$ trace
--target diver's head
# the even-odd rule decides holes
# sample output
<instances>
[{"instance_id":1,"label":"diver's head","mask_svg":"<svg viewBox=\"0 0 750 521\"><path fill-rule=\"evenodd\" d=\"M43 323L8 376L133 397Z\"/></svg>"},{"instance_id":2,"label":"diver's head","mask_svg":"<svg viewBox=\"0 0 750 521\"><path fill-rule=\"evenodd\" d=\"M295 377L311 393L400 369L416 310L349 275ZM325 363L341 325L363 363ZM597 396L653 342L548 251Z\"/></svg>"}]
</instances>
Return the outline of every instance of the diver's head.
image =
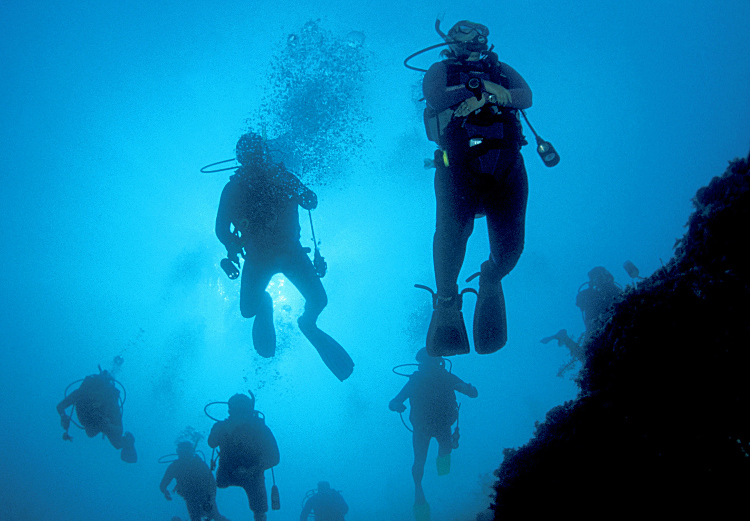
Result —
<instances>
[{"instance_id":1,"label":"diver's head","mask_svg":"<svg viewBox=\"0 0 750 521\"><path fill-rule=\"evenodd\" d=\"M488 41L489 29L485 26L481 24L464 20L457 23L449 30L446 36L446 41L450 43L449 47L456 57L463 58L469 58L474 52L478 55L483 52L488 50Z\"/></svg>"},{"instance_id":2,"label":"diver's head","mask_svg":"<svg viewBox=\"0 0 750 521\"><path fill-rule=\"evenodd\" d=\"M329 482L325 481L321 481L319 482L318 483L318 491L321 492L326 492L331 490L331 488Z\"/></svg>"},{"instance_id":3,"label":"diver's head","mask_svg":"<svg viewBox=\"0 0 750 521\"><path fill-rule=\"evenodd\" d=\"M190 458L194 453L195 449L193 443L186 441L178 443L177 447L176 452L179 459Z\"/></svg>"},{"instance_id":4,"label":"diver's head","mask_svg":"<svg viewBox=\"0 0 750 521\"><path fill-rule=\"evenodd\" d=\"M244 166L255 167L264 165L267 160L268 150L264 138L260 135L253 132L247 132L240 137L237 143L235 150L237 161Z\"/></svg>"},{"instance_id":5,"label":"diver's head","mask_svg":"<svg viewBox=\"0 0 750 521\"><path fill-rule=\"evenodd\" d=\"M610 286L614 284L614 278L612 274L605 268L601 266L597 266L592 269L588 272L589 282L591 286L596 287Z\"/></svg>"},{"instance_id":6,"label":"diver's head","mask_svg":"<svg viewBox=\"0 0 750 521\"><path fill-rule=\"evenodd\" d=\"M234 394L228 401L229 414L251 414L254 410L255 405L254 400L244 394Z\"/></svg>"},{"instance_id":7,"label":"diver's head","mask_svg":"<svg viewBox=\"0 0 750 521\"><path fill-rule=\"evenodd\" d=\"M421 348L417 353L415 357L419 365L419 369L428 369L440 367L442 366L444 362L442 357L436 357L430 356L427 352L426 348Z\"/></svg>"}]
</instances>

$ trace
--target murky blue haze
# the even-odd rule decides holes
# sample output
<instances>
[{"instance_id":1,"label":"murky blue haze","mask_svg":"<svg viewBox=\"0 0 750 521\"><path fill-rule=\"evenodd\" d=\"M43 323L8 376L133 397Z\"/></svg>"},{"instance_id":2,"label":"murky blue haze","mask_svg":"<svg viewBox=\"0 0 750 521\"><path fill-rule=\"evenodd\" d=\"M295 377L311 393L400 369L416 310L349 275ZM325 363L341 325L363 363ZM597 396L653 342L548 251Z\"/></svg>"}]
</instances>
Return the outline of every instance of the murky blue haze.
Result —
<instances>
[{"instance_id":1,"label":"murky blue haze","mask_svg":"<svg viewBox=\"0 0 750 521\"><path fill-rule=\"evenodd\" d=\"M349 501L351 521L412 518L411 437L387 405L406 380L390 372L393 365L411 362L423 339L429 296L412 284L433 284L431 249L434 215L432 172L421 165L434 149L424 136L415 90L422 76L401 66L405 56L439 40L433 28L436 13L445 12L444 28L463 18L486 23L499 56L522 74L533 89L532 125L562 154L559 166L545 168L530 145L524 149L530 187L525 253L504 284L510 332L508 345L496 355L454 357L454 372L480 389L477 400L461 399L461 442L448 477L436 477L433 444L423 484L436 521L470 520L484 507L503 448L524 445L548 409L577 395L574 380L555 376L569 356L564 348L538 341L564 327L576 337L584 328L573 298L591 266L605 265L623 286L630 281L621 265L631 259L646 276L669 259L689 213L692 194L750 146L750 1L639 1L615 4L590 1L466 2L339 2L193 1L61 2L6 0L0 3L0 132L2 191L0 442L0 518L18 520L166 520L187 515L183 500L165 501L157 487L164 469L157 457L174 451L174 440L188 425L206 435L212 423L202 412L205 404L251 388L279 443L282 463L275 469L283 508L268 520L297 520L304 493L325 478ZM225 252L212 230L225 174L200 174L202 165L227 158L267 90L268 63L287 35L313 19L337 36L361 30L372 59L363 89L372 121L366 132L372 143L338 180L320 188L314 225L330 270L323 280L330 302L318 323L348 349L357 365L350 380L338 382L293 325L303 306L300 296L281 279L273 279L281 344L276 359L261 359L251 347L251 322L238 315L238 282L229 281L217 265ZM125 360L117 375L128 391L123 423L136 435L139 463L125 465L107 442L73 429L74 443L63 442L55 407L68 383L111 365L115 355ZM460 279L470 276L488 256L486 227L478 221ZM218 507L231 520L251 518L243 491L233 488L218 491ZM439 56L434 50L414 61L425 68ZM302 240L309 245L310 229L302 213ZM471 325L473 298L467 296L466 321Z\"/></svg>"}]
</instances>

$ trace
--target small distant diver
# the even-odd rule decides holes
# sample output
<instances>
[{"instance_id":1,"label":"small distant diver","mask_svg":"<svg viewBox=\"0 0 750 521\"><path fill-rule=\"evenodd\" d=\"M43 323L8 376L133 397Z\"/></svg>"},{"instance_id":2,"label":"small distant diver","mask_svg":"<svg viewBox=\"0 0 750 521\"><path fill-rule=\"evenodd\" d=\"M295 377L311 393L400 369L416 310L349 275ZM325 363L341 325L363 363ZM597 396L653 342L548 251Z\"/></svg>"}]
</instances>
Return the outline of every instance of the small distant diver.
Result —
<instances>
[{"instance_id":1,"label":"small distant diver","mask_svg":"<svg viewBox=\"0 0 750 521\"><path fill-rule=\"evenodd\" d=\"M325 481L319 481L317 489L308 491L303 501L303 507L300 516L300 521L307 521L311 515L315 521L345 521L345 516L348 511L348 506L340 492L331 488L329 482Z\"/></svg>"},{"instance_id":2,"label":"small distant diver","mask_svg":"<svg viewBox=\"0 0 750 521\"><path fill-rule=\"evenodd\" d=\"M280 458L278 446L275 437L265 423L265 416L255 409L255 396L249 392L250 396L243 394L235 394L226 402L211 402L204 409L207 415L216 421L211 430L207 442L210 448L218 449L218 468L216 474L216 483L219 488L226 488L230 486L238 486L245 490L255 521L263 521L267 520L268 501L265 483L265 471L279 464ZM208 414L207 408L216 403L226 403L228 407L228 417L224 420L217 420ZM278 488L274 482L272 489L272 508L277 511L280 507ZM215 462L212 457L212 469Z\"/></svg>"},{"instance_id":3,"label":"small distant diver","mask_svg":"<svg viewBox=\"0 0 750 521\"><path fill-rule=\"evenodd\" d=\"M109 372L99 367L99 373L90 375L69 384L65 391L65 397L57 406L57 411L61 419L61 425L64 430L63 440L72 441L69 431L71 422L85 431L88 437L93 437L100 433L107 437L114 448L121 451L120 456L123 462L132 463L137 462L137 455L134 445L135 439L132 433L123 431L122 415L125 398L125 390L121 383L114 379ZM69 389L80 381L80 386L68 394ZM80 425L72 420L73 410L77 416ZM122 396L116 386L120 387L123 392ZM70 414L65 411L72 406Z\"/></svg>"},{"instance_id":4,"label":"small distant diver","mask_svg":"<svg viewBox=\"0 0 750 521\"><path fill-rule=\"evenodd\" d=\"M413 427L412 432L414 455L412 474L415 486L414 514L417 521L428 521L430 517L430 507L426 499L422 485L422 480L430 442L433 437L438 441L438 454L436 462L438 476L450 473L451 451L458 446L459 431L458 426L459 406L456 399L456 391L472 398L479 396L476 388L445 369L445 358L429 356L426 349L422 348L416 353L417 370L409 376L409 380L389 404L389 409L400 414L407 410L403 402L408 399L410 404L409 418ZM451 434L451 427L456 422L456 429Z\"/></svg>"}]
</instances>

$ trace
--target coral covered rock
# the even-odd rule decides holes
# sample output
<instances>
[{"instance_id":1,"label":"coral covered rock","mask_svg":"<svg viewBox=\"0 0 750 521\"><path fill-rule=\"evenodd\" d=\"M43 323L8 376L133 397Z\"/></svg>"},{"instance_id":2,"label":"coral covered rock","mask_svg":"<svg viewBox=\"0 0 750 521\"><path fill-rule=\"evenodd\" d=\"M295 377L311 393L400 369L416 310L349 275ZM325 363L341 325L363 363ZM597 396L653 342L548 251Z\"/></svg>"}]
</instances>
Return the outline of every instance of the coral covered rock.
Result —
<instances>
[{"instance_id":1,"label":"coral covered rock","mask_svg":"<svg viewBox=\"0 0 750 521\"><path fill-rule=\"evenodd\" d=\"M546 421L538 425L534 438L520 449L506 449L504 460L497 472L495 519L538 518L567 511L581 519L597 519L625 515L656 515L722 518L724 512L742 512L750 485L750 386L747 382L750 360L750 183L747 158L731 162L727 171L697 192L686 235L677 244L674 258L649 278L623 294L608 319L585 346L588 355L578 381L581 388L578 398L548 412Z\"/></svg>"}]
</instances>

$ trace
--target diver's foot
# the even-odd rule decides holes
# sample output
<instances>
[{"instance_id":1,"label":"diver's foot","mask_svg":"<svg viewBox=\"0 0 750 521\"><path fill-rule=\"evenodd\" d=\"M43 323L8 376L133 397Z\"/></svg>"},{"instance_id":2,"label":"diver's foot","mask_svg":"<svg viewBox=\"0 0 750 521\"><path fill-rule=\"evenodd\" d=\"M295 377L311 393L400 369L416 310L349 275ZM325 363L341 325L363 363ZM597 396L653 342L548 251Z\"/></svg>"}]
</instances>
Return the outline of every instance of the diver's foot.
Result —
<instances>
[{"instance_id":1,"label":"diver's foot","mask_svg":"<svg viewBox=\"0 0 750 521\"><path fill-rule=\"evenodd\" d=\"M353 373L354 363L344 348L329 335L318 328L316 324L316 319L307 316L304 314L298 318L298 325L301 331L318 352L322 360L335 376L341 381L345 380Z\"/></svg>"},{"instance_id":2,"label":"diver's foot","mask_svg":"<svg viewBox=\"0 0 750 521\"><path fill-rule=\"evenodd\" d=\"M479 281L479 290L475 309L473 325L473 334L475 351L480 354L488 354L496 352L507 343L507 325L504 296L501 283L501 278L497 272L497 268L491 259L482 263Z\"/></svg>"},{"instance_id":3,"label":"diver's foot","mask_svg":"<svg viewBox=\"0 0 750 521\"><path fill-rule=\"evenodd\" d=\"M129 463L137 463L137 454L135 449L134 444L135 439L133 434L129 432L125 432L122 437L123 443L120 456L122 461Z\"/></svg>"},{"instance_id":4,"label":"diver's foot","mask_svg":"<svg viewBox=\"0 0 750 521\"><path fill-rule=\"evenodd\" d=\"M425 500L421 502L415 502L413 506L413 513L415 521L430 521L431 517L430 506Z\"/></svg>"},{"instance_id":5,"label":"diver's foot","mask_svg":"<svg viewBox=\"0 0 750 521\"><path fill-rule=\"evenodd\" d=\"M275 328L273 318L273 303L271 297L265 291L262 301L254 320L252 332L253 345L258 354L266 359L275 356L276 342Z\"/></svg>"},{"instance_id":6,"label":"diver's foot","mask_svg":"<svg viewBox=\"0 0 750 521\"><path fill-rule=\"evenodd\" d=\"M461 309L462 305L462 297L457 293L447 298L438 297L434 298L434 308L428 330L426 342L426 349L429 355L435 357L470 353L468 337Z\"/></svg>"},{"instance_id":7,"label":"diver's foot","mask_svg":"<svg viewBox=\"0 0 750 521\"><path fill-rule=\"evenodd\" d=\"M443 456L438 455L436 459L437 472L438 476L446 475L450 473L451 459L451 455L449 452L447 455Z\"/></svg>"}]
</instances>

